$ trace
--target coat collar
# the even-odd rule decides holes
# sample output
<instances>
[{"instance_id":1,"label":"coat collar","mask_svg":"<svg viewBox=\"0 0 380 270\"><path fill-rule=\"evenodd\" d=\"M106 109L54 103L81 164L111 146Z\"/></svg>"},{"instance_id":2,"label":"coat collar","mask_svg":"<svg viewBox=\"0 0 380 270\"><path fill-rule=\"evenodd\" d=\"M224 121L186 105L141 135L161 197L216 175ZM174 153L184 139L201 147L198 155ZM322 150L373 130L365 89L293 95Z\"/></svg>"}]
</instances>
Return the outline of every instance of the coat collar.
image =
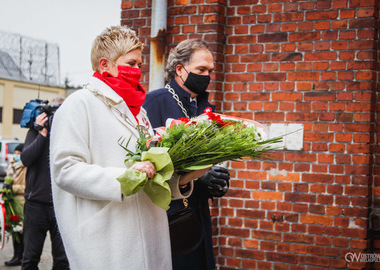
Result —
<instances>
[{"instance_id":1,"label":"coat collar","mask_svg":"<svg viewBox=\"0 0 380 270\"><path fill-rule=\"evenodd\" d=\"M113 89L106 84L100 80L94 77L89 78L89 83L91 86L93 88L107 99L112 106L118 111L122 112L127 118L128 119L127 121L131 123L133 127L136 127L138 124L135 118L125 102ZM141 115L142 112L144 114L145 111L140 111L140 112L137 116L140 122L142 118L146 118L145 115ZM119 119L120 117L121 116L116 113L115 114Z\"/></svg>"},{"instance_id":2,"label":"coat collar","mask_svg":"<svg viewBox=\"0 0 380 270\"><path fill-rule=\"evenodd\" d=\"M119 104L123 102L125 103L123 99L110 87L106 84L97 78L93 77L92 76L89 80L89 83L99 92L114 103L115 104Z\"/></svg>"},{"instance_id":3,"label":"coat collar","mask_svg":"<svg viewBox=\"0 0 380 270\"><path fill-rule=\"evenodd\" d=\"M102 101L106 103L106 106L110 106L112 112L119 121L125 125L137 139L141 136L137 130L138 123L132 113L129 109L125 102L115 91L106 84L100 80L94 77L89 79L89 83L83 87L91 91L94 91L104 97L99 99L107 99ZM136 116L142 126L148 127L148 131L153 137L153 131L150 123L147 117L146 111L141 107L140 113Z\"/></svg>"}]
</instances>

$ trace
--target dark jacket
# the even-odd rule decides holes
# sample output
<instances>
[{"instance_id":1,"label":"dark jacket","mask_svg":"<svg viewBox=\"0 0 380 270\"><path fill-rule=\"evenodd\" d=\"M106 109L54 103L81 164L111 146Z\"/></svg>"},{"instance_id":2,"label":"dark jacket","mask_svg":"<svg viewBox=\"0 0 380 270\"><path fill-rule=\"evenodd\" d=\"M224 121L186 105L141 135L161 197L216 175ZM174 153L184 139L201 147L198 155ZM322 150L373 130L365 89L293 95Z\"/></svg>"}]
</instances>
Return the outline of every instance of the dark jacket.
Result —
<instances>
[{"instance_id":1,"label":"dark jacket","mask_svg":"<svg viewBox=\"0 0 380 270\"><path fill-rule=\"evenodd\" d=\"M21 159L23 163L27 168L25 194L25 199L29 201L47 204L52 204L52 197L50 173L49 160L49 137L42 136L39 132L32 128L28 131L23 150L21 155Z\"/></svg>"},{"instance_id":2,"label":"dark jacket","mask_svg":"<svg viewBox=\"0 0 380 270\"><path fill-rule=\"evenodd\" d=\"M153 127L165 126L165 123L168 118L180 118L185 116L177 102L167 88L162 88L148 93L145 101L143 105L144 109L147 111L148 117ZM207 269L215 269L215 264L213 252L211 219L209 210L208 199L212 197L206 188L202 187L202 185L195 180L194 190L189 199L190 206L194 211L200 222L202 229L206 255ZM216 107L208 102L208 93L205 93L197 97L197 107L190 103L190 93L184 90L173 80L168 83L175 91L187 112L190 117L197 116L203 113L205 108L210 107L214 110ZM174 205L170 207L174 209Z\"/></svg>"}]
</instances>

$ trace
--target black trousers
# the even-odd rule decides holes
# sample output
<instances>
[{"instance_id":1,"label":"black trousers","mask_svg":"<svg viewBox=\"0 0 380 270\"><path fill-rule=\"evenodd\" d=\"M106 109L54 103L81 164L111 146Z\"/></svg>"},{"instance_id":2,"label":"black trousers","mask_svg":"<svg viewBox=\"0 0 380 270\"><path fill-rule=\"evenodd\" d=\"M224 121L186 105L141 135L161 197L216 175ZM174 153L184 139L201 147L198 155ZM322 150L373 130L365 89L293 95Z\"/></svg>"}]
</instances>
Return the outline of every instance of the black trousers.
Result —
<instances>
[{"instance_id":1,"label":"black trousers","mask_svg":"<svg viewBox=\"0 0 380 270\"><path fill-rule=\"evenodd\" d=\"M62 240L58 228L54 212L53 206L34 202L26 201L24 208L24 249L22 263L22 270L38 270L38 265L42 252L47 232L49 231L52 244L53 270L64 270L69 269L69 263L67 259Z\"/></svg>"},{"instance_id":2,"label":"black trousers","mask_svg":"<svg viewBox=\"0 0 380 270\"><path fill-rule=\"evenodd\" d=\"M202 241L200 245L194 250L188 253L184 254L172 254L172 260L173 270L206 270L207 266L205 256L204 241Z\"/></svg>"},{"instance_id":3,"label":"black trousers","mask_svg":"<svg viewBox=\"0 0 380 270\"><path fill-rule=\"evenodd\" d=\"M14 255L12 259L15 258L22 260L23 251L24 249L23 238L23 234L21 233L17 233L18 235L19 241L16 241L16 239L12 237L13 248L14 250Z\"/></svg>"}]
</instances>

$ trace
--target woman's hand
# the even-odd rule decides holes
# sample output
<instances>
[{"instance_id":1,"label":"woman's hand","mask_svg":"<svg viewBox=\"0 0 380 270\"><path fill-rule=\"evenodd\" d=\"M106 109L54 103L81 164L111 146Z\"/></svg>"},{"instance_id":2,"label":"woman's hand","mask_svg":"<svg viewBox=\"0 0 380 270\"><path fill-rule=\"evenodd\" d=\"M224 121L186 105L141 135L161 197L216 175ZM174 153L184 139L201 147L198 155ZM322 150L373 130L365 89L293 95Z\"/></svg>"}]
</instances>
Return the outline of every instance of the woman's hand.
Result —
<instances>
[{"instance_id":1,"label":"woman's hand","mask_svg":"<svg viewBox=\"0 0 380 270\"><path fill-rule=\"evenodd\" d=\"M155 166L149 161L143 161L141 162L137 162L128 169L134 169L139 171L144 172L146 173L149 179L153 178L156 172Z\"/></svg>"},{"instance_id":2,"label":"woman's hand","mask_svg":"<svg viewBox=\"0 0 380 270\"><path fill-rule=\"evenodd\" d=\"M182 174L179 180L179 185L184 185L188 183L193 180L197 179L204 175L205 173L211 169L211 167L209 168L203 169L195 171L190 172L183 175Z\"/></svg>"}]
</instances>

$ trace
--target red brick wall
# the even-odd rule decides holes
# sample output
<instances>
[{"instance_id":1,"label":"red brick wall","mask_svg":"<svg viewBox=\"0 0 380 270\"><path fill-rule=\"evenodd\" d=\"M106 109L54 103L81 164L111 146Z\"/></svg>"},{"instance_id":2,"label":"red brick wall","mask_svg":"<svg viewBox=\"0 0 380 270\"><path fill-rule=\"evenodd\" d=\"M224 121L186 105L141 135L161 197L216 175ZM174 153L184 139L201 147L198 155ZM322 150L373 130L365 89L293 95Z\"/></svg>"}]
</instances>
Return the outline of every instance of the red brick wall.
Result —
<instances>
[{"instance_id":1,"label":"red brick wall","mask_svg":"<svg viewBox=\"0 0 380 270\"><path fill-rule=\"evenodd\" d=\"M377 72L376 83L375 102L374 106L375 108L374 113L375 129L374 140L373 155L374 159L373 182L373 194L374 198L371 206L373 210L370 217L373 230L370 230L370 236L373 240L372 244L372 248L378 253L380 253L380 189L380 43L377 39ZM376 269L380 269L380 265L378 262L376 265ZM379 20L376 28L379 29Z\"/></svg>"},{"instance_id":2,"label":"red brick wall","mask_svg":"<svg viewBox=\"0 0 380 270\"><path fill-rule=\"evenodd\" d=\"M213 202L215 253L219 269L319 269L327 267L334 269L357 269L375 267L365 263L347 263L344 258L346 252L372 253L371 247L380 248L380 240L369 241L379 237L369 229L368 217L372 210L380 210L380 189L379 104L379 47L378 43L379 9L377 0L311 0L307 1L273 0L168 0L168 50L185 38L200 37L209 42L215 54L217 66L211 87L212 97L219 111L267 123L300 123L304 125L304 151L278 151L273 154L274 162L247 161L231 163L231 188L225 197ZM141 0L122 1L122 23L134 28L147 46L145 51L144 80L146 87L148 79L151 1Z\"/></svg>"}]
</instances>

